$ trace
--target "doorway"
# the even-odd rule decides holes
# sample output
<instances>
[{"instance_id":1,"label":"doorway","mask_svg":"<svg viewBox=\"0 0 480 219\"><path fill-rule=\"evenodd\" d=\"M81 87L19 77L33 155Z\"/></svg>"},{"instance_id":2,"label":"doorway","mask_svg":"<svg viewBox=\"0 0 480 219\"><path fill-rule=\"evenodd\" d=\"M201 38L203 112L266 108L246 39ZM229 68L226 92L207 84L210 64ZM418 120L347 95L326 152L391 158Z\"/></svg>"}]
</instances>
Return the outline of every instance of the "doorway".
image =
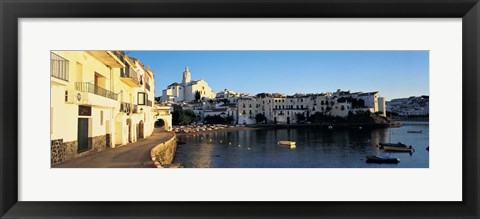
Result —
<instances>
[{"instance_id":1,"label":"doorway","mask_svg":"<svg viewBox=\"0 0 480 219\"><path fill-rule=\"evenodd\" d=\"M88 142L88 123L89 119L87 118L78 118L78 126L77 133L78 147L77 151L78 153L86 151L89 149Z\"/></svg>"},{"instance_id":2,"label":"doorway","mask_svg":"<svg viewBox=\"0 0 480 219\"><path fill-rule=\"evenodd\" d=\"M143 139L144 137L144 122L142 121L140 121L138 129L140 130L138 130L139 136L138 134L138 139Z\"/></svg>"}]
</instances>

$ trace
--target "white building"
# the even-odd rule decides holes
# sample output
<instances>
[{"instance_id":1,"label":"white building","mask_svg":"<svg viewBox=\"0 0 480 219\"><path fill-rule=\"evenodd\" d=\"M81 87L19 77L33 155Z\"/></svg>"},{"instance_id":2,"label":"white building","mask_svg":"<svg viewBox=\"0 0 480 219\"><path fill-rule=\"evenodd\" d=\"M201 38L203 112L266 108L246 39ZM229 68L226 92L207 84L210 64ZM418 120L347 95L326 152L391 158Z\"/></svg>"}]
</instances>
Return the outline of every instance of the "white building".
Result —
<instances>
[{"instance_id":1,"label":"white building","mask_svg":"<svg viewBox=\"0 0 480 219\"><path fill-rule=\"evenodd\" d=\"M191 102L196 100L195 96L197 92L200 94L200 99L213 99L216 95L209 86L205 80L197 80L191 81L191 74L189 70L188 65L183 73L182 84L176 82L169 85L166 89L162 91L161 101L166 102L170 102L174 103L181 102Z\"/></svg>"},{"instance_id":2,"label":"white building","mask_svg":"<svg viewBox=\"0 0 480 219\"><path fill-rule=\"evenodd\" d=\"M321 113L332 116L336 116L344 118L348 116L349 112L356 113L360 111L368 111L373 113L380 112L385 116L385 103L384 98L380 97L379 92L361 93L353 93L338 90L336 93L308 94L296 94L292 96L286 96L279 94L259 94L254 97L247 97L239 98L237 103L238 115L237 124L256 124L256 114L263 114L267 120L263 123L274 124L285 124L302 123L307 121L298 121L298 117L306 119L316 113ZM363 105L352 105L353 100L362 100ZM302 114L303 116L297 115Z\"/></svg>"},{"instance_id":3,"label":"white building","mask_svg":"<svg viewBox=\"0 0 480 219\"><path fill-rule=\"evenodd\" d=\"M216 94L215 101L220 102L236 103L238 98L242 97L246 97L250 96L249 94L237 92L232 91L225 89L224 90L224 91L219 92Z\"/></svg>"},{"instance_id":4,"label":"white building","mask_svg":"<svg viewBox=\"0 0 480 219\"><path fill-rule=\"evenodd\" d=\"M387 111L391 112L396 113L400 116L425 116L429 115L429 96L423 95L425 96L414 97L414 96L407 98L392 99L391 101L387 102Z\"/></svg>"},{"instance_id":5,"label":"white building","mask_svg":"<svg viewBox=\"0 0 480 219\"><path fill-rule=\"evenodd\" d=\"M51 164L55 164L91 153L135 142L152 134L157 115L154 106L154 95L155 79L154 74L149 68L145 68L139 60L127 56L124 52L118 51L51 51L51 113L50 117L51 149ZM166 122L171 124L171 118L165 115Z\"/></svg>"}]
</instances>

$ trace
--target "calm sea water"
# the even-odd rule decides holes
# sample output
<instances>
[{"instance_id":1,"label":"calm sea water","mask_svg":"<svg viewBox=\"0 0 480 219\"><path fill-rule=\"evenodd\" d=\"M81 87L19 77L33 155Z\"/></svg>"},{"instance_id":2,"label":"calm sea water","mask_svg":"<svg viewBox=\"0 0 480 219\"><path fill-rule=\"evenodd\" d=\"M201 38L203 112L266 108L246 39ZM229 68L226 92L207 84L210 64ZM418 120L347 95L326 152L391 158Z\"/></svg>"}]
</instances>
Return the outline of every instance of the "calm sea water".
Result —
<instances>
[{"instance_id":1,"label":"calm sea water","mask_svg":"<svg viewBox=\"0 0 480 219\"><path fill-rule=\"evenodd\" d=\"M199 133L192 135L178 135L178 140L187 143L178 146L174 162L180 163L187 168L429 168L429 151L425 150L429 143L429 122L403 122L404 126L397 128L391 128L393 133L389 136L389 128L360 129L354 128L347 128L330 130L322 128L304 127L298 128L245 130L233 132ZM392 142L401 142L414 147L415 153L386 153L377 147L379 142L388 142L390 137ZM387 154L401 159L399 164L373 164L365 162L365 156L371 154ZM288 140L297 141L295 149L277 144L279 140ZM422 134L414 133L407 133L408 130L422 130Z\"/></svg>"}]
</instances>

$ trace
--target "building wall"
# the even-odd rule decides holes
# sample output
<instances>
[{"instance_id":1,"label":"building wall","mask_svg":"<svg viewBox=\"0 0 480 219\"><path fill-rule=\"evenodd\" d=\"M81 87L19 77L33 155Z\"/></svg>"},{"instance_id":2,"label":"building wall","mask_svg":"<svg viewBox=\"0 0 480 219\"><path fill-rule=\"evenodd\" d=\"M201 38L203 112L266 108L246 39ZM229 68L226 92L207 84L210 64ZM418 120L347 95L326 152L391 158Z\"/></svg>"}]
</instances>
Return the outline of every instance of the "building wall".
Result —
<instances>
[{"instance_id":1,"label":"building wall","mask_svg":"<svg viewBox=\"0 0 480 219\"><path fill-rule=\"evenodd\" d=\"M329 94L322 95L299 96L279 97L273 97L269 96L262 98L258 97L240 98L237 100L238 116L238 124L256 124L255 117L257 113L261 113L265 115L266 119L266 123L289 124L299 123L305 121L297 121L297 114L303 114L307 120L312 115L318 112L333 116L347 117L349 111L355 112L360 111L365 111L377 112L379 108L378 105L378 97L374 95L364 96L363 98L368 106L374 106L361 109L353 110L350 102L338 102L336 97ZM378 106L376 110L372 107Z\"/></svg>"},{"instance_id":2,"label":"building wall","mask_svg":"<svg viewBox=\"0 0 480 219\"><path fill-rule=\"evenodd\" d=\"M142 127L138 125L143 122L143 131L144 137L150 136L153 132L156 113L154 107L154 78L149 79L150 85L150 90L146 90L145 83L139 87L130 85L121 80L120 70L119 66L111 68L97 56L87 51L54 51L53 53L68 61L68 82L51 76L51 150L52 156L51 163L54 164L93 152L137 141L137 132ZM78 118L88 118L88 150L78 152ZM144 92L148 94L148 99L152 104L137 107L143 110L133 114L133 106L138 103L137 92ZM85 92L79 91L76 86L76 82L88 82L100 87ZM98 95L101 93L102 88L119 95L116 100ZM91 107L91 115L87 116L79 115L79 105ZM123 64L132 64L141 76L146 76L146 70L137 63L126 62ZM130 112L120 111L122 103L130 103ZM82 100L76 100L75 95L80 95ZM126 123L131 122L131 127Z\"/></svg>"},{"instance_id":3,"label":"building wall","mask_svg":"<svg viewBox=\"0 0 480 219\"><path fill-rule=\"evenodd\" d=\"M384 97L379 97L378 100L378 111L383 113L382 114L385 118L386 116L386 102Z\"/></svg>"}]
</instances>

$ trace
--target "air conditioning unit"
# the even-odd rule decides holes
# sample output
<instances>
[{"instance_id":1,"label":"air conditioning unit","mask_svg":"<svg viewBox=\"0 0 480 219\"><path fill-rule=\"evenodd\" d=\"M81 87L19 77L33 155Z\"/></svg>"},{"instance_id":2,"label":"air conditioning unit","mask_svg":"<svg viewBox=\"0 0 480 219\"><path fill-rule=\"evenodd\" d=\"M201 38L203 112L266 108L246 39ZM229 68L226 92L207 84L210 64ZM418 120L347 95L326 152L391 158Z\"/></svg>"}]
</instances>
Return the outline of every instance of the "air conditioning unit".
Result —
<instances>
[{"instance_id":1,"label":"air conditioning unit","mask_svg":"<svg viewBox=\"0 0 480 219\"><path fill-rule=\"evenodd\" d=\"M68 90L66 90L66 98L65 96L66 103L77 104L84 103L86 100L86 96L82 94L82 92L76 90L70 89Z\"/></svg>"}]
</instances>

